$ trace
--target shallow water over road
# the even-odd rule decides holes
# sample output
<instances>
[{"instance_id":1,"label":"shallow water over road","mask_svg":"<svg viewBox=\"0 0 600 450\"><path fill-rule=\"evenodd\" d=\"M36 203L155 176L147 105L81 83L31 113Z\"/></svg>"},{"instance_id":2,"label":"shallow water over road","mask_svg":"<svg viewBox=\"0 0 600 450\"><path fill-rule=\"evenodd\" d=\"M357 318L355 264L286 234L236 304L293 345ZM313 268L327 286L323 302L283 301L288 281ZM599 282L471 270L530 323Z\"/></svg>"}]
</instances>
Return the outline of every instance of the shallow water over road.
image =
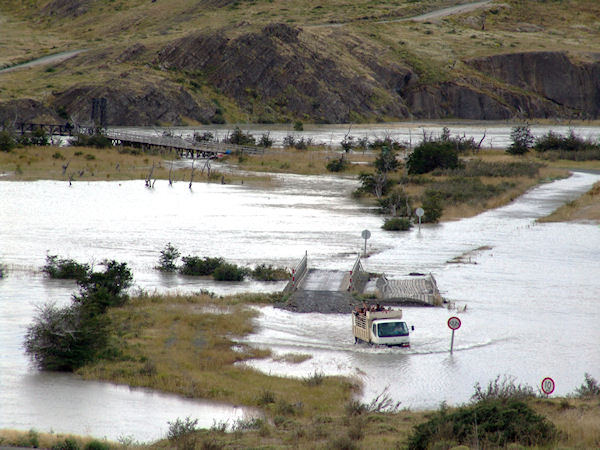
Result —
<instances>
[{"instance_id":1,"label":"shallow water over road","mask_svg":"<svg viewBox=\"0 0 600 450\"><path fill-rule=\"evenodd\" d=\"M185 182L171 188L159 180L153 190L144 187L143 181L74 183L70 188L66 182L0 182L0 262L9 270L0 283L0 336L3 351L0 357L0 428L70 431L114 438L130 434L140 441L164 436L168 420L189 416L200 418L203 426L244 415L240 409L210 405L99 383L85 382L69 375L41 374L29 366L22 349L22 337L37 304L47 301L68 302L75 284L48 280L38 274L47 252L89 263L107 258L126 262L132 267L137 287L164 292L209 290L224 293L253 290L274 291L283 288L283 283L221 283L180 276L165 276L154 270L161 249L170 241L185 255L221 256L240 265L264 263L290 267L308 250L310 267L349 270L363 244L360 233L365 227L373 232L367 248L371 256L362 262L368 270L398 276L414 271L433 272L444 295L468 311L459 314L464 324L456 335L454 355L448 355L450 332L445 322L453 312L442 308L405 308L406 319L415 326L411 349L382 349L354 345L347 315L294 314L268 307L261 309L258 332L246 340L252 344L272 347L277 352L309 353L313 358L296 366L269 361L256 362L256 367L269 372L305 376L317 372L356 375L364 381L366 402L389 385L390 394L403 405L417 408L467 401L475 382L485 383L499 374L513 374L518 381L537 386L543 377L552 376L557 382L557 395L569 393L583 381L584 371L600 377L599 329L600 313L600 282L596 274L600 247L600 226L581 224L535 224L534 220L588 189L600 176L580 173L571 178L539 187L509 206L469 219L416 229L402 234L380 230L382 219L349 198L356 182L333 178L281 176L281 188L270 190L196 183L191 192ZM449 260L483 246L492 248L469 254L470 264L448 264Z\"/></svg>"}]
</instances>

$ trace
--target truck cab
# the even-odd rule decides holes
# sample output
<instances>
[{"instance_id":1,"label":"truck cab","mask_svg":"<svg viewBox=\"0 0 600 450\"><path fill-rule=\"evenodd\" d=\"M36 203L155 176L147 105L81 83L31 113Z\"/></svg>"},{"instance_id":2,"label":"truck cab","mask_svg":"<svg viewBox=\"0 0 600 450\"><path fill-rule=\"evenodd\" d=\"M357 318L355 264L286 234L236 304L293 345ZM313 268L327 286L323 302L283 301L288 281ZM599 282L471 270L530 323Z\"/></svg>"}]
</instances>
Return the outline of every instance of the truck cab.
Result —
<instances>
[{"instance_id":1,"label":"truck cab","mask_svg":"<svg viewBox=\"0 0 600 450\"><path fill-rule=\"evenodd\" d=\"M353 333L355 338L355 342L362 341L378 345L410 347L410 331L408 325L402 319L402 310L389 310L373 311L367 310L365 311L355 311L353 314Z\"/></svg>"}]
</instances>

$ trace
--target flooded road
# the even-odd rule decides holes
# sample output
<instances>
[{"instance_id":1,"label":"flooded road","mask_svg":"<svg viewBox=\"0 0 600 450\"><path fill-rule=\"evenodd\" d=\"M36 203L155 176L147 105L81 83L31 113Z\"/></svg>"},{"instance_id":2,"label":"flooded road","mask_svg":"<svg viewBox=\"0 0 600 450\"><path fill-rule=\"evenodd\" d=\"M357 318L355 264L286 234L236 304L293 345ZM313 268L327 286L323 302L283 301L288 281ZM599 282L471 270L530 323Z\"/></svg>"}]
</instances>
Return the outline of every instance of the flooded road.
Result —
<instances>
[{"instance_id":1,"label":"flooded road","mask_svg":"<svg viewBox=\"0 0 600 450\"><path fill-rule=\"evenodd\" d=\"M444 295L466 311L459 314L464 325L456 333L454 355L448 355L450 332L445 321L456 312L441 308L405 308L405 317L415 328L410 349L383 349L354 344L347 315L296 314L267 307L261 309L258 332L246 339L251 344L273 348L277 353L306 353L313 357L299 365L257 360L254 367L273 373L306 376L316 372L356 376L365 383L364 400L368 401L385 388L405 407L422 408L468 401L476 381L484 384L499 374L511 374L520 382L536 386L546 375L555 378L558 396L569 393L582 383L584 371L600 377L600 330L600 281L596 275L600 250L600 226L591 224L536 224L534 220L587 190L600 176L580 173L568 179L541 186L508 206L469 219L398 233L381 231L382 218L349 198L355 181L326 177L279 176L281 187L270 191L242 186L195 183L192 192L184 182L171 187L159 180L154 189L145 189L143 181L74 183L70 188L66 182L0 182L0 261L7 269L7 276L0 280L0 336L3 351L0 357L0 428L66 431L116 439L129 434L142 441L165 436L168 420L189 416L199 418L202 426L244 415L241 409L189 401L101 383L86 382L65 374L41 374L30 366L22 351L22 338L37 305L49 300L67 303L76 285L43 278L39 273L48 253L95 263L107 258L129 263L138 288L163 292L210 290L217 293L281 290L283 283L220 283L175 275L166 276L153 269L167 241L178 247L183 255L220 256L236 264L251 265L262 263L291 267L308 251L309 267L349 270L362 246L361 230L370 228L369 257L362 262L367 270L394 277L414 271L433 272ZM467 253L466 264L452 264L447 261ZM485 245L491 249L474 252Z\"/></svg>"}]
</instances>

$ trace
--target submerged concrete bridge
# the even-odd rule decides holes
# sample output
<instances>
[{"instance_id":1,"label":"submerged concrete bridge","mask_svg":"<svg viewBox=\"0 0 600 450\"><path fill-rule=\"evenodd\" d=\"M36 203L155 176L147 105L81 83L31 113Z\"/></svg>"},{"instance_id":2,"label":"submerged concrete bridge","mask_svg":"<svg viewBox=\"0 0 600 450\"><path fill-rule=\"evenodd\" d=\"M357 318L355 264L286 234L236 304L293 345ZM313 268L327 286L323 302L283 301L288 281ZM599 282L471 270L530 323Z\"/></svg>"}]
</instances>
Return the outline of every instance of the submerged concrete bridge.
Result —
<instances>
[{"instance_id":1,"label":"submerged concrete bridge","mask_svg":"<svg viewBox=\"0 0 600 450\"><path fill-rule=\"evenodd\" d=\"M425 275L417 274L405 279L389 279L384 275L369 274L363 267L360 256L358 256L352 268L346 271L338 270L310 269L308 265L308 254L306 253L292 271L291 278L283 291L288 297L286 308L292 310L300 312L308 312L341 313L351 311L354 307L363 304L360 295L367 295L383 305L415 305L432 306L441 304L443 300L440 294L435 280L432 274Z\"/></svg>"}]
</instances>

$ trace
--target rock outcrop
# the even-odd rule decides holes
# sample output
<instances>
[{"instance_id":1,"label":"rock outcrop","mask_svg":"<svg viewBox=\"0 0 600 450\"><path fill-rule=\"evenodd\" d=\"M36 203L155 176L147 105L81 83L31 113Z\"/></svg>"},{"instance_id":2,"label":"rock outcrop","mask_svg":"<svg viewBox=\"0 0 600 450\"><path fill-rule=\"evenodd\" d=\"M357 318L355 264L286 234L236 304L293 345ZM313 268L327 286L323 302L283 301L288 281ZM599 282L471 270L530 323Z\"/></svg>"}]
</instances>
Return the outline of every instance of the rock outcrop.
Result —
<instances>
[{"instance_id":1,"label":"rock outcrop","mask_svg":"<svg viewBox=\"0 0 600 450\"><path fill-rule=\"evenodd\" d=\"M558 106L567 117L576 117L586 119L599 118L600 112L600 54L590 55L593 61L576 63L563 52L530 52L526 53L503 54L469 60L467 63L478 70L505 83L531 93L531 97L537 96ZM525 113L530 117L539 117L539 112L531 110L520 104Z\"/></svg>"},{"instance_id":2,"label":"rock outcrop","mask_svg":"<svg viewBox=\"0 0 600 450\"><path fill-rule=\"evenodd\" d=\"M0 103L0 127L14 127L22 122L31 123L62 124L65 120L59 117L55 111L38 101L30 99L20 99Z\"/></svg>"},{"instance_id":3,"label":"rock outcrop","mask_svg":"<svg viewBox=\"0 0 600 450\"><path fill-rule=\"evenodd\" d=\"M404 79L406 71L397 71L391 66L387 67L383 77L378 73L378 67L352 66L356 60L350 56L343 59L327 48L328 44L315 35L306 35L301 29L282 24L272 24L265 27L259 32L250 32L231 39L221 33L199 33L176 40L160 51L155 62L165 69L175 69L197 74L198 78L231 97L246 111L264 121L277 120L283 117L302 117L325 122L347 122L357 117L373 118L386 116L400 118L408 117L409 113L398 94L389 90L390 80L395 78Z\"/></svg>"},{"instance_id":4,"label":"rock outcrop","mask_svg":"<svg viewBox=\"0 0 600 450\"><path fill-rule=\"evenodd\" d=\"M121 126L150 126L160 124L183 125L186 118L201 122L209 122L216 114L215 106L207 102L198 102L188 92L178 85L166 81L155 84L146 83L141 85L130 83L125 79L120 78L100 85L77 85L62 92L55 94L54 107L63 109L68 112L73 121L80 124L91 124L92 116L92 102L94 98L103 98L107 99L106 116L106 125Z\"/></svg>"}]
</instances>

